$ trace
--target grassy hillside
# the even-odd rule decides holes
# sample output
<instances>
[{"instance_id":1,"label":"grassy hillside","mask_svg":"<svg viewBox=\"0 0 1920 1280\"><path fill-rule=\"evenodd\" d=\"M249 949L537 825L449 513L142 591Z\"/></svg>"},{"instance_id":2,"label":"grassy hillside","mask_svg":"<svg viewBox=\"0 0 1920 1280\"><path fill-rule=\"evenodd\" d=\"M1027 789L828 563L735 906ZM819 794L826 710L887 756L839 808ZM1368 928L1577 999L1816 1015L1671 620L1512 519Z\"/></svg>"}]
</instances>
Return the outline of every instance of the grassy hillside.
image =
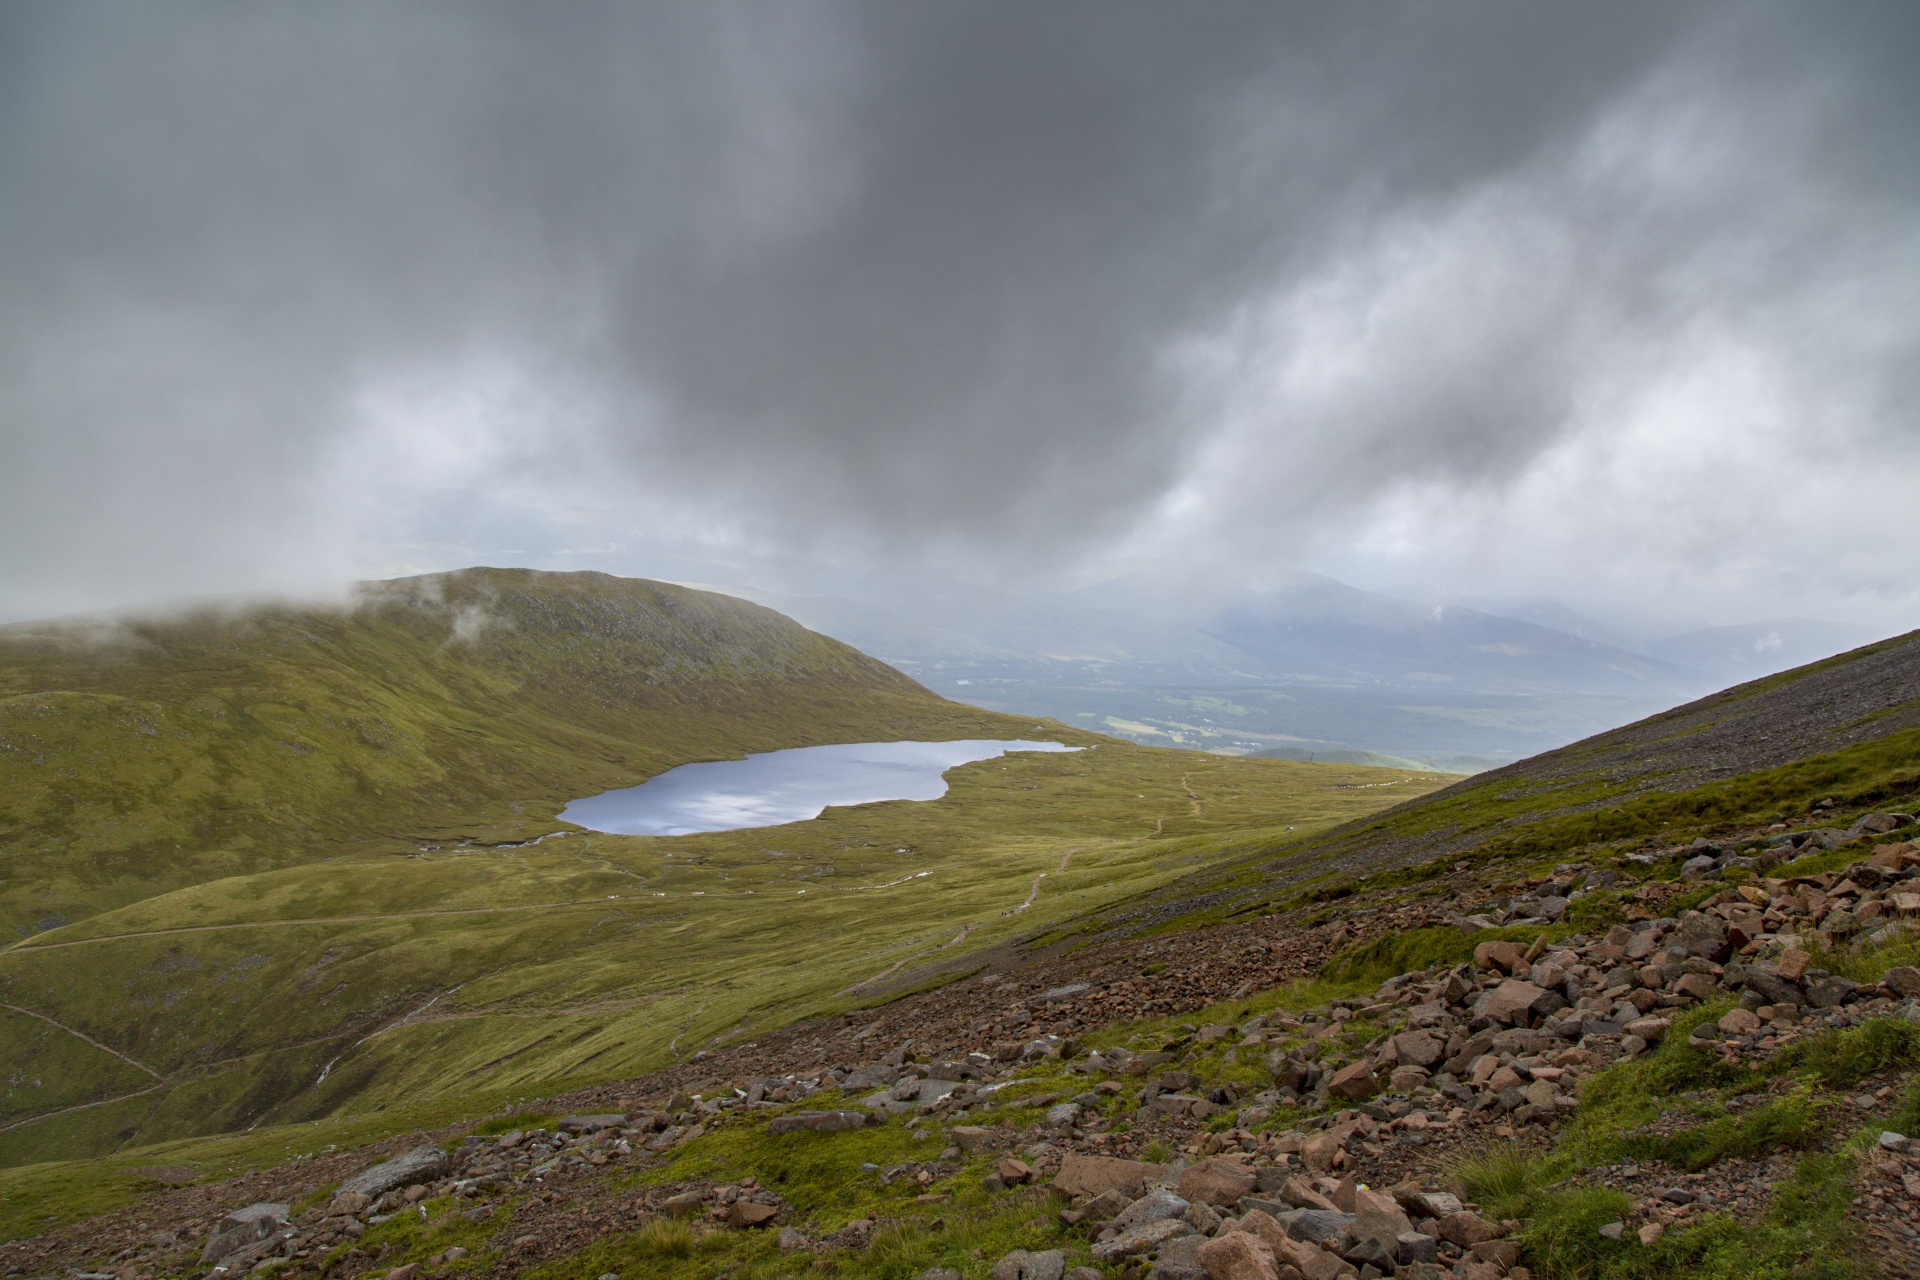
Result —
<instances>
[{"instance_id":1,"label":"grassy hillside","mask_svg":"<svg viewBox=\"0 0 1920 1280\"><path fill-rule=\"evenodd\" d=\"M1029 723L944 702L892 669L762 607L728 597L604 575L481 569L364 586L349 608L257 607L168 617L0 626L0 927L17 938L179 887L361 851L388 852L462 840L512 842L551 832L566 800L643 779L675 764L785 746L886 737L1000 735Z\"/></svg>"},{"instance_id":2,"label":"grassy hillside","mask_svg":"<svg viewBox=\"0 0 1920 1280\"><path fill-rule=\"evenodd\" d=\"M607 577L480 571L371 587L351 610L269 610L122 626L14 628L6 640L6 903L32 923L0 956L0 1162L20 1162L288 1121L548 1091L562 1083L626 1076L803 1016L859 1003L931 958L962 957L1192 871L1238 848L1274 846L1444 783L1437 775L1162 752L942 701L894 671L755 605L703 593ZM565 802L691 760L833 740L1033 735L1037 728L1087 751L979 762L954 771L942 801L859 806L784 827L671 839L565 832L554 816Z\"/></svg>"}]
</instances>

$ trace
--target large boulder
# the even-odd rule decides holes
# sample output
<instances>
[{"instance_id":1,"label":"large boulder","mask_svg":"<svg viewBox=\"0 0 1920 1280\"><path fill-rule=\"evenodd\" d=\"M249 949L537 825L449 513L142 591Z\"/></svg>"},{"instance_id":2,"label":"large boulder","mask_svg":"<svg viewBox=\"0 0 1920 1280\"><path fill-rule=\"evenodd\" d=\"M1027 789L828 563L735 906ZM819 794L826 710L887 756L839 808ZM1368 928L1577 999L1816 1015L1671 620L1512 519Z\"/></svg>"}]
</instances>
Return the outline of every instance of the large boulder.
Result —
<instances>
[{"instance_id":1,"label":"large boulder","mask_svg":"<svg viewBox=\"0 0 1920 1280\"><path fill-rule=\"evenodd\" d=\"M1070 1196L1088 1195L1096 1197L1109 1190L1116 1190L1134 1200L1142 1195L1148 1182L1165 1178L1166 1165L1108 1157L1067 1153L1052 1184Z\"/></svg>"},{"instance_id":2,"label":"large boulder","mask_svg":"<svg viewBox=\"0 0 1920 1280\"><path fill-rule=\"evenodd\" d=\"M356 1192L376 1200L389 1191L436 1180L445 1176L450 1168L449 1155L436 1146L422 1145L400 1156L367 1169L342 1183L337 1192Z\"/></svg>"}]
</instances>

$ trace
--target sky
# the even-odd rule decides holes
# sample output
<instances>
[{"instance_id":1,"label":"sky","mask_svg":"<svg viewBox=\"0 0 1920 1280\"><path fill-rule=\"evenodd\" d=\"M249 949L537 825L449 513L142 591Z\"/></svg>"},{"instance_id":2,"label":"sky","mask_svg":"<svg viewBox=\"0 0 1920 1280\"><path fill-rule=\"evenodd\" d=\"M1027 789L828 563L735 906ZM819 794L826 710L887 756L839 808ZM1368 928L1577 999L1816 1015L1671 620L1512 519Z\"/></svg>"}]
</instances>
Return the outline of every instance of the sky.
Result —
<instances>
[{"instance_id":1,"label":"sky","mask_svg":"<svg viewBox=\"0 0 1920 1280\"><path fill-rule=\"evenodd\" d=\"M1234 590L1308 568L1366 587L1681 614L1707 625L1771 616L1842 618L1890 631L1920 624L1920 76L1920 8L1908 3L990 3L100 3L66 0L0 7L0 617L19 618L203 594L317 591L352 578L492 563L668 576L1066 584L1135 564Z\"/></svg>"}]
</instances>

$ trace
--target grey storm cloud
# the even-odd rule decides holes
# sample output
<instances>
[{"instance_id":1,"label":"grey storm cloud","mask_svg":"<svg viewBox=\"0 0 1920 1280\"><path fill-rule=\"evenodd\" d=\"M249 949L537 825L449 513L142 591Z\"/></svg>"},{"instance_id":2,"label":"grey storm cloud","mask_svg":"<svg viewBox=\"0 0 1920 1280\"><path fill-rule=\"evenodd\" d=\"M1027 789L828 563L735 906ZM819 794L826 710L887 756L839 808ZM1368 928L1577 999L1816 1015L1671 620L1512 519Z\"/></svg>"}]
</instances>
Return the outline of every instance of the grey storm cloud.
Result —
<instances>
[{"instance_id":1,"label":"grey storm cloud","mask_svg":"<svg viewBox=\"0 0 1920 1280\"><path fill-rule=\"evenodd\" d=\"M1482 537L1445 512L1629 421L1737 439L1748 425L1692 426L1746 358L1774 379L1749 399L1823 413L1766 456L1869 457L1914 446L1920 20L1912 5L780 3L678 5L28 4L0 10L0 602L14 608L309 580L350 571L358 546L392 533L470 543L473 495L511 493L549 511L575 493L630 507L649 530L787 546L958 547L990 564L1134 545L1261 561L1322 536L1380 540L1380 528L1327 532L1386 501L1450 546ZM1725 532L1708 521L1692 556L1712 558ZM1874 563L1861 580L1885 590L1898 568Z\"/></svg>"}]
</instances>

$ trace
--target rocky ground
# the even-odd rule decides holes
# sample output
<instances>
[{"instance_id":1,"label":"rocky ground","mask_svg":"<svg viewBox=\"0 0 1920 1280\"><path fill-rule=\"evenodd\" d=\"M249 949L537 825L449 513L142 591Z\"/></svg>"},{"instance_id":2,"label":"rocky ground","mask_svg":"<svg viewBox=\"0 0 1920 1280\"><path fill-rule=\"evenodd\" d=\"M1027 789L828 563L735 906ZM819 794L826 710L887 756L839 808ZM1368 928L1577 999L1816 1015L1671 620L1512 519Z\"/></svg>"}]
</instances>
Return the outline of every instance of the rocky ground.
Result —
<instances>
[{"instance_id":1,"label":"rocky ground","mask_svg":"<svg viewBox=\"0 0 1920 1280\"><path fill-rule=\"evenodd\" d=\"M881 1223L807 1219L751 1175L636 1185L634 1177L741 1125L820 1134L867 1129L890 1117L932 1138L923 1157L861 1171L937 1207L965 1177L999 1197L1027 1197L1075 1243L978 1261L999 1280L1057 1280L1083 1250L1092 1275L1160 1280L1329 1280L1386 1275L1531 1280L1530 1224L1470 1199L1463 1158L1547 1156L1603 1131L1582 1109L1621 1105L1589 1087L1681 1044L1739 1090L1681 1089L1609 1140L1617 1150L1725 1151L1702 1164L1627 1156L1566 1171L1569 1184L1612 1196L1618 1215L1582 1226L1602 1248L1654 1250L1711 1218L1763 1228L1796 1159L1898 1110L1910 1061L1867 1062L1844 1079L1817 1056L1844 1032L1877 1043L1920 1021L1920 970L1896 965L1867 983L1822 968L1825 955L1897 945L1920 915L1920 849L1905 839L1908 815L1869 814L1844 827L1815 819L1685 849L1677 880L1634 878L1678 861L1672 849L1626 856L1611 866L1572 864L1489 889L1464 873L1201 930L1042 953L932 992L787 1031L649 1076L551 1099L543 1114L570 1114L499 1134L450 1129L158 1195L110 1216L0 1248L0 1275L182 1276L520 1274L657 1222L688 1218L717 1231L773 1231L795 1271L860 1257ZM1852 1219L1882 1275L1920 1276L1920 1143L1888 1131L1848 1157ZM1415 938L1536 925L1480 941L1469 961L1424 964L1351 995L1277 1005L1261 995L1321 971L1330 956ZM475 1243L405 1260L377 1227L429 1211L476 1225ZM1835 870L1780 879L1769 874L1787 858L1831 847L1860 855ZM1769 1144L1739 1137L1809 1115L1815 1128ZM1576 931L1583 914L1617 921Z\"/></svg>"}]
</instances>

